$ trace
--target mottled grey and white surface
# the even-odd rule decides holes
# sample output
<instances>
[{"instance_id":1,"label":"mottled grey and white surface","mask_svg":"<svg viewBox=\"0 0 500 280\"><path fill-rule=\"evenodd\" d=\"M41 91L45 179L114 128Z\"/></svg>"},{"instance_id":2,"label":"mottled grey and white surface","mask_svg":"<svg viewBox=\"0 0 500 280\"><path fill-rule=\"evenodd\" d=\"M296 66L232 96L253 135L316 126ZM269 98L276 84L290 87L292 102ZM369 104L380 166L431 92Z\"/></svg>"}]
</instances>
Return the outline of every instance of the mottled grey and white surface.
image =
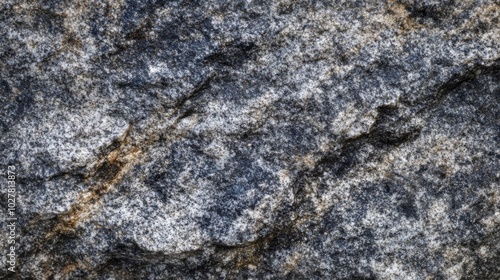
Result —
<instances>
[{"instance_id":1,"label":"mottled grey and white surface","mask_svg":"<svg viewBox=\"0 0 500 280\"><path fill-rule=\"evenodd\" d=\"M500 279L500 2L493 0L277 1L87 0L63 1L1 0L0 5L0 166L17 166L19 234L17 274L2 270L0 277L12 279ZM2 263L5 268L5 221L1 222ZM2 189L1 199L5 217L6 191Z\"/></svg>"}]
</instances>

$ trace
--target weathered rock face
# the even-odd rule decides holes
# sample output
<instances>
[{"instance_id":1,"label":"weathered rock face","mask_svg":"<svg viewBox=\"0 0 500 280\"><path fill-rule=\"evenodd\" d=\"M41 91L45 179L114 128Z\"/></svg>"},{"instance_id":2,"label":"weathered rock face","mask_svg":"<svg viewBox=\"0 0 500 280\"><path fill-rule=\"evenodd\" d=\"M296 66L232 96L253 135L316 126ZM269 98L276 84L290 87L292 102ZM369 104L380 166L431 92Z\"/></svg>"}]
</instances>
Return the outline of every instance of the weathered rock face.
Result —
<instances>
[{"instance_id":1,"label":"weathered rock face","mask_svg":"<svg viewBox=\"0 0 500 280\"><path fill-rule=\"evenodd\" d=\"M0 144L2 173L11 165L16 166L17 202L17 265L14 274L3 268L1 276L6 278L65 279L500 279L500 4L495 0L439 1L394 0L380 1L204 1L126 0L42 1L4 0L0 4ZM7 221L2 221L3 264L6 269ZM7 192L2 188L2 216L7 217ZM7 186L7 178L2 176L0 183Z\"/></svg>"}]
</instances>

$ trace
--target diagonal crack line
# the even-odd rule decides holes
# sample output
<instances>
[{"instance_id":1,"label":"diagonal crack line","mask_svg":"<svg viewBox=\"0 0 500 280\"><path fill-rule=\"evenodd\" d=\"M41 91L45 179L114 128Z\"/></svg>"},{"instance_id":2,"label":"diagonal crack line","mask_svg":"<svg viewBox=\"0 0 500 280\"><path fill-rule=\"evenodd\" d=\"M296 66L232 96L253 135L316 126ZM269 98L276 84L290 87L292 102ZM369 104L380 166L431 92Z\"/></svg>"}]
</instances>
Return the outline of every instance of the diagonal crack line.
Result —
<instances>
[{"instance_id":1,"label":"diagonal crack line","mask_svg":"<svg viewBox=\"0 0 500 280\"><path fill-rule=\"evenodd\" d=\"M47 232L35 246L23 254L24 256L33 255L37 255L49 249L51 245L58 241L61 237L75 233L80 222L92 215L92 211L107 193L129 172L132 167L138 163L152 144L159 141L174 141L179 135L175 135L167 137L162 137L163 132L154 129L156 123L152 122L151 131L155 131L155 134L149 136L145 139L133 143L131 140L131 134L133 130L132 123L127 129L119 138L112 143L107 147L112 147L110 151L104 153L94 171L84 179L90 184L90 187L79 195L75 203L72 204L69 210L59 214L55 218L55 223ZM210 83L217 74L211 73L182 99L177 103L175 112L168 117L173 118L173 123L168 127L174 129L182 118L186 113L185 107L189 100L194 99L210 86ZM39 222L39 218L28 222L32 226Z\"/></svg>"},{"instance_id":2,"label":"diagonal crack line","mask_svg":"<svg viewBox=\"0 0 500 280\"><path fill-rule=\"evenodd\" d=\"M495 69L500 66L496 64L490 66L476 66L472 67L463 73L452 77L437 88L432 98L418 101L418 104L412 105L416 110L411 110L405 113L401 110L404 108L383 106L378 108L379 113L375 122L368 132L360 135L354 138L349 138L341 141L341 149L335 152L326 153L317 163L315 168L311 171L304 173L304 176L318 176L325 168L333 163L342 163L342 159L356 153L362 145L372 144L376 146L392 147L414 140L420 133L421 127L410 126L406 128L403 126L411 124L412 120L419 116L425 119L438 107L444 102L446 102L446 98L455 92L459 87L472 80L478 75L479 71L486 71L490 69ZM349 161L344 168L339 167L340 171L344 171L356 164ZM391 119L391 115L398 112L399 109L402 114L395 119ZM396 130L393 128L400 128L401 131ZM341 177L345 172L340 172Z\"/></svg>"},{"instance_id":3,"label":"diagonal crack line","mask_svg":"<svg viewBox=\"0 0 500 280\"><path fill-rule=\"evenodd\" d=\"M72 205L68 211L62 214L58 215L56 224L46 236L49 239L59 233L65 233L74 231L79 222L83 219L89 216L93 206L99 202L105 194L109 192L112 187L121 180L124 175L126 174L139 158L142 152L138 147L132 147L129 151L128 146L128 139L131 128L131 125L120 138L118 146L105 155L101 162L92 175L92 179L93 185L88 189L80 194L76 202Z\"/></svg>"},{"instance_id":4,"label":"diagonal crack line","mask_svg":"<svg viewBox=\"0 0 500 280\"><path fill-rule=\"evenodd\" d=\"M80 194L76 202L71 206L69 210L57 216L57 223L45 237L48 240L61 233L69 233L74 232L80 221L90 216L92 208L101 200L103 196L109 192L114 185L116 185L141 157L144 153L146 148L142 148L143 144L153 144L147 139L138 143L129 143L129 139L132 129L132 125L129 125L125 132L113 143L110 146L116 145L116 147L104 155L95 169L87 178L91 182L92 186ZM173 125L174 127L186 112L182 112L185 108L187 102L198 96L210 86L210 82L217 75L213 73L201 82L176 104L177 111ZM166 139L159 138L161 141Z\"/></svg>"},{"instance_id":5,"label":"diagonal crack line","mask_svg":"<svg viewBox=\"0 0 500 280\"><path fill-rule=\"evenodd\" d=\"M175 107L182 109L188 101L192 100L199 96L202 92L210 87L210 84L214 78L218 75L214 72L212 72L202 81L195 86L195 88L190 91L186 96L182 98L177 102L176 103Z\"/></svg>"},{"instance_id":6,"label":"diagonal crack line","mask_svg":"<svg viewBox=\"0 0 500 280\"><path fill-rule=\"evenodd\" d=\"M432 99L428 100L421 100L413 106L414 110L410 110L405 113L404 108L395 107L380 107L376 121L372 126L369 131L353 138L342 139L339 143L341 149L335 150L331 150L317 160L314 167L311 169L299 171L292 184L294 190L295 200L293 206L295 212L307 198L307 191L304 187L309 179L315 181L322 177L323 172L328 170L332 172L341 179L353 168L363 162L356 155L364 145L374 145L383 149L388 149L413 140L418 137L422 128L421 126L411 126L412 120L417 117L421 117L425 119L432 115L435 109L447 101L447 97L456 93L459 88L468 82L475 79L480 73L479 71L487 71L500 68L498 63L491 66L478 66L472 67L460 75L452 77L436 89ZM398 118L391 118L396 115ZM405 125L410 125L408 129Z\"/></svg>"}]
</instances>

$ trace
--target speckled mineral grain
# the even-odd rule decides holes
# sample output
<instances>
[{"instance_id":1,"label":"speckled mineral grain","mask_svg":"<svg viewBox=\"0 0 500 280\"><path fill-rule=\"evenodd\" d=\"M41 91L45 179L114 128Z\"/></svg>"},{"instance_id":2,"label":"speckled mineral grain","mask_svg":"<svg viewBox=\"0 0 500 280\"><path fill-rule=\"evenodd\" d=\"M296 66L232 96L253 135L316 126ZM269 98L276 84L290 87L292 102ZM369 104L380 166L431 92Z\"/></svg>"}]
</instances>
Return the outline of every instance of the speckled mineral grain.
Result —
<instances>
[{"instance_id":1,"label":"speckled mineral grain","mask_svg":"<svg viewBox=\"0 0 500 280\"><path fill-rule=\"evenodd\" d=\"M1 169L0 224L1 266L0 278L13 279L500 279L500 3L495 0L359 0L345 1L297 0L262 1L104 0L0 0L0 165ZM14 212L7 202L12 193L15 197ZM14 223L13 237L8 227Z\"/></svg>"}]
</instances>

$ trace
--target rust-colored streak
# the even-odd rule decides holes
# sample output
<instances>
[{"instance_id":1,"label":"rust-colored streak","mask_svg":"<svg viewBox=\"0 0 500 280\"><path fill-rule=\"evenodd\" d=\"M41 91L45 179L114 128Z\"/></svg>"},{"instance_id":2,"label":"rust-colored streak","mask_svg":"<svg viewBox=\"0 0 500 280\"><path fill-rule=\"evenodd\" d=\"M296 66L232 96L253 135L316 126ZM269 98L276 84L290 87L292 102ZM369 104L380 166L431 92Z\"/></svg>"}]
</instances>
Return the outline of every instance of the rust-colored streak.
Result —
<instances>
[{"instance_id":1,"label":"rust-colored streak","mask_svg":"<svg viewBox=\"0 0 500 280\"><path fill-rule=\"evenodd\" d=\"M117 184L130 169L143 152L138 148L132 148L129 152L123 153L122 145L109 153L104 161L98 168L93 177L93 181L94 185L84 192L80 194L76 201L67 212L58 217L58 222L46 236L48 239L60 233L68 233L73 232L81 221L90 215L92 209L113 186Z\"/></svg>"},{"instance_id":2,"label":"rust-colored streak","mask_svg":"<svg viewBox=\"0 0 500 280\"><path fill-rule=\"evenodd\" d=\"M404 33L424 28L425 26L417 22L411 17L409 15L405 5L400 2L396 0L389 0L387 4L388 4L388 10L392 13L393 21L399 26L400 30Z\"/></svg>"},{"instance_id":3,"label":"rust-colored streak","mask_svg":"<svg viewBox=\"0 0 500 280\"><path fill-rule=\"evenodd\" d=\"M77 265L70 263L71 264L67 264L62 270L62 272L64 275L68 275L67 274L75 272L77 269Z\"/></svg>"},{"instance_id":4,"label":"rust-colored streak","mask_svg":"<svg viewBox=\"0 0 500 280\"><path fill-rule=\"evenodd\" d=\"M251 266L257 266L261 263L262 259L261 253L260 255L258 251L258 246L253 245L255 246L250 246L239 250L235 258L235 265L234 263L235 268L243 268Z\"/></svg>"}]
</instances>

